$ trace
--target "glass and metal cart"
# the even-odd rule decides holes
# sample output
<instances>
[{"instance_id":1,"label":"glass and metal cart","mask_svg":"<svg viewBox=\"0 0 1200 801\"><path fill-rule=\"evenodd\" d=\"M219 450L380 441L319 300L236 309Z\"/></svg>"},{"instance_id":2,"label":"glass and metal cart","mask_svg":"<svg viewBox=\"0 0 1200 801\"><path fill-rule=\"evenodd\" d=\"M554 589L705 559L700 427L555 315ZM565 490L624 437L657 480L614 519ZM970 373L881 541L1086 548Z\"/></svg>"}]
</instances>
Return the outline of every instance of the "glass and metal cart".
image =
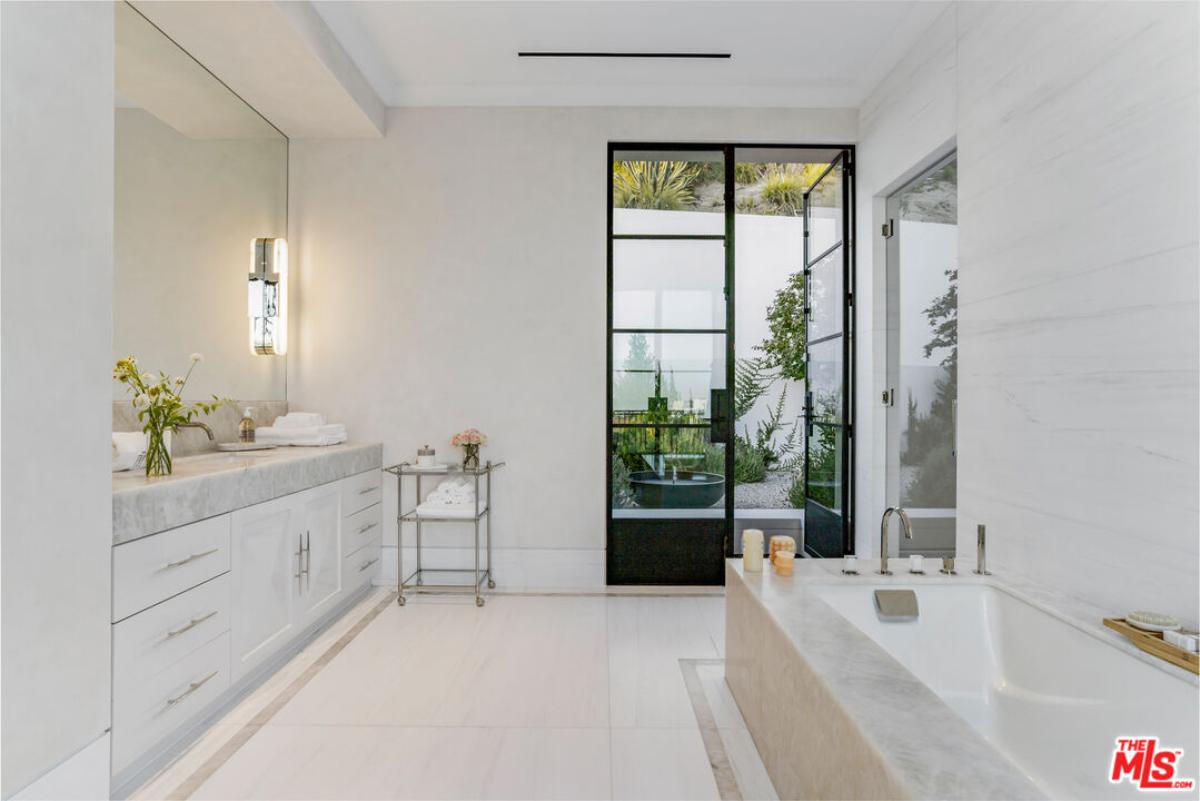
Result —
<instances>
[{"instance_id":1,"label":"glass and metal cart","mask_svg":"<svg viewBox=\"0 0 1200 801\"><path fill-rule=\"evenodd\" d=\"M397 476L397 549L398 605L406 604L405 590L421 593L452 592L474 593L476 606L482 607L485 602L482 592L484 581L489 589L496 587L492 567L492 536L491 525L493 501L491 488L493 472L503 466L505 462L488 462L476 468L465 468L461 465L446 465L435 468L425 468L406 462L387 467L385 471ZM474 525L474 568L423 568L422 563L422 526L429 523L466 523ZM454 476L466 477L474 481L474 505L465 509L421 509L423 494L422 478L433 477L440 480ZM404 526L408 523L415 524L415 570L406 576L404 572L403 543ZM403 511L405 477L416 477L416 504L408 511ZM446 580L443 584L425 580L435 574L447 574L451 577L466 574L473 574L473 583ZM485 562L481 568L481 522L485 530L484 547ZM484 495L479 494L482 482Z\"/></svg>"}]
</instances>

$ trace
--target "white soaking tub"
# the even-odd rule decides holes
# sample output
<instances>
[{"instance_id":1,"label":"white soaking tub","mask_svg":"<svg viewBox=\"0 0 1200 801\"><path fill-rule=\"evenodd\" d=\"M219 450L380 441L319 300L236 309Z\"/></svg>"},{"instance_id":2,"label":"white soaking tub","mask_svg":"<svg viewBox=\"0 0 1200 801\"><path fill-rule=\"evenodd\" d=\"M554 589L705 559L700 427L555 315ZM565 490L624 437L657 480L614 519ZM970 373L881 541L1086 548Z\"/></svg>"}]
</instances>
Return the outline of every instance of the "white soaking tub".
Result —
<instances>
[{"instance_id":1,"label":"white soaking tub","mask_svg":"<svg viewBox=\"0 0 1200 801\"><path fill-rule=\"evenodd\" d=\"M991 584L904 584L889 580L887 589L913 588L919 603L919 619L907 622L881 622L876 615L873 592L883 584L813 585L811 591L884 649L1018 767L1049 797L1088 799L1129 798L1145 795L1127 781L1115 784L1108 781L1117 737L1159 737L1160 747L1185 750L1177 778L1199 779L1200 691L1194 683L1170 670L1159 669ZM1193 792L1149 793L1164 798L1197 797Z\"/></svg>"}]
</instances>

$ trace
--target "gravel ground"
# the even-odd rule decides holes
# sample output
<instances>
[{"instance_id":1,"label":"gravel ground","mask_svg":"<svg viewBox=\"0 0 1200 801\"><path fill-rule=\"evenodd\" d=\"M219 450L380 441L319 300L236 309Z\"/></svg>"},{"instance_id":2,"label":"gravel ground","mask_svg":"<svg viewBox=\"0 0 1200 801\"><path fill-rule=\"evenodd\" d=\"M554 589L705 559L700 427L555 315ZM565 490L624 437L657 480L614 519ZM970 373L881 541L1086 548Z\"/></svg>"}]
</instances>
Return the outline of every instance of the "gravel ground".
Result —
<instances>
[{"instance_id":1,"label":"gravel ground","mask_svg":"<svg viewBox=\"0 0 1200 801\"><path fill-rule=\"evenodd\" d=\"M792 480L791 474L785 470L780 472L768 472L765 479L761 482L750 484L738 484L735 488L735 508L783 509L792 507L786 496Z\"/></svg>"}]
</instances>

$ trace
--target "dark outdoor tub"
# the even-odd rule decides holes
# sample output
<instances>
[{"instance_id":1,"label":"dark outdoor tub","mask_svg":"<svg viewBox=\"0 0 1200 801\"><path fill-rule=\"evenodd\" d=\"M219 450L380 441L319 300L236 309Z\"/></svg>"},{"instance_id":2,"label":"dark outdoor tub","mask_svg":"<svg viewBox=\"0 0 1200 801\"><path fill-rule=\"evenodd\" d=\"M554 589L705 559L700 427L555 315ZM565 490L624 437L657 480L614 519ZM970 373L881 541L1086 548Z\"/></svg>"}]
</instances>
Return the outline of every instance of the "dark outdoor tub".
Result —
<instances>
[{"instance_id":1,"label":"dark outdoor tub","mask_svg":"<svg viewBox=\"0 0 1200 801\"><path fill-rule=\"evenodd\" d=\"M668 471L662 478L655 471L639 471L630 474L630 482L637 505L646 508L708 508L719 502L724 495L724 479L722 475L695 471L679 471L673 474Z\"/></svg>"}]
</instances>

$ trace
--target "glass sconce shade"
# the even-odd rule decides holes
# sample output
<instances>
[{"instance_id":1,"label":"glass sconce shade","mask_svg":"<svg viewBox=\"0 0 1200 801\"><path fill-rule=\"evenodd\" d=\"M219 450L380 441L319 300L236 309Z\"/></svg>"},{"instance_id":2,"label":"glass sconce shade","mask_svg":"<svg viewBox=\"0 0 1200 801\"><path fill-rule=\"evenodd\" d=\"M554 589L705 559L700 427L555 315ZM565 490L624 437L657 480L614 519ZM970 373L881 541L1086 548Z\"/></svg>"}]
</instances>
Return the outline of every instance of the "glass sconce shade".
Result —
<instances>
[{"instance_id":1,"label":"glass sconce shade","mask_svg":"<svg viewBox=\"0 0 1200 801\"><path fill-rule=\"evenodd\" d=\"M251 268L248 285L248 315L250 319L250 346L252 352L261 355L282 355L286 353L287 339L287 275L288 263L287 244L284 238L267 238L253 239L251 250Z\"/></svg>"}]
</instances>

